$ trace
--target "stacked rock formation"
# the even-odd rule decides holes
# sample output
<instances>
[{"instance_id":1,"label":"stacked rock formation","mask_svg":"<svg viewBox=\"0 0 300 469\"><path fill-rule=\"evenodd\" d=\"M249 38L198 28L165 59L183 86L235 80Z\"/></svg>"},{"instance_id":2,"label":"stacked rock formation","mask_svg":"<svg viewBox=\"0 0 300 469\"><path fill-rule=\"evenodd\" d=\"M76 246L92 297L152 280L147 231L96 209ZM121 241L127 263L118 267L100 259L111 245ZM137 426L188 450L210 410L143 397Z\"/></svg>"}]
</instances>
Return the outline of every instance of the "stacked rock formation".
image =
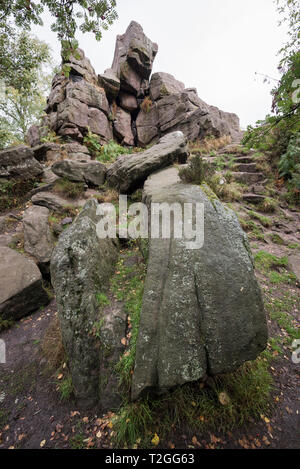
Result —
<instances>
[{"instance_id":1,"label":"stacked rock formation","mask_svg":"<svg viewBox=\"0 0 300 469\"><path fill-rule=\"evenodd\" d=\"M49 131L54 131L61 137L81 142L89 129L93 133L99 136L101 142L105 143L114 138L122 144L129 146L145 146L154 143L167 133L180 129L188 139L192 140L209 135L219 136L230 135L236 140L240 133L238 117L234 114L227 113L205 103L198 97L196 89L186 88L184 84L176 80L172 75L165 73L156 73L151 76L153 63L158 51L158 46L146 37L141 26L133 20L124 35L117 37L115 52L112 67L98 76L83 51L79 49L76 58L71 56L65 66L70 72L68 78L63 74L57 74L53 79L51 92L45 110L46 114L40 127L33 126L28 133L28 141L31 146L38 145L42 136L46 135Z\"/></svg>"}]
</instances>

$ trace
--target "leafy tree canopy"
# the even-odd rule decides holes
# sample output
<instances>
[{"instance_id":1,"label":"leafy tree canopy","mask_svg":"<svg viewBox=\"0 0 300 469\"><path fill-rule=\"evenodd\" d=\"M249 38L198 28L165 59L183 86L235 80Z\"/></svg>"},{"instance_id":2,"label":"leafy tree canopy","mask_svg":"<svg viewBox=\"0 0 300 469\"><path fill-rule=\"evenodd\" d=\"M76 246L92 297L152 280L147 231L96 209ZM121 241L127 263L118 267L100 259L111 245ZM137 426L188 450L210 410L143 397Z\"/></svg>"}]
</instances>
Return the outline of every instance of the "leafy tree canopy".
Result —
<instances>
[{"instance_id":1,"label":"leafy tree canopy","mask_svg":"<svg viewBox=\"0 0 300 469\"><path fill-rule=\"evenodd\" d=\"M23 29L29 29L32 24L43 25L41 16L45 9L48 9L55 20L50 28L58 34L59 41L75 39L75 33L78 28L83 32L93 32L97 40L101 39L101 30L106 30L113 22L117 18L116 5L116 0L42 0L38 2L31 0L0 0L0 23L7 24L8 20L14 19L16 25Z\"/></svg>"}]
</instances>

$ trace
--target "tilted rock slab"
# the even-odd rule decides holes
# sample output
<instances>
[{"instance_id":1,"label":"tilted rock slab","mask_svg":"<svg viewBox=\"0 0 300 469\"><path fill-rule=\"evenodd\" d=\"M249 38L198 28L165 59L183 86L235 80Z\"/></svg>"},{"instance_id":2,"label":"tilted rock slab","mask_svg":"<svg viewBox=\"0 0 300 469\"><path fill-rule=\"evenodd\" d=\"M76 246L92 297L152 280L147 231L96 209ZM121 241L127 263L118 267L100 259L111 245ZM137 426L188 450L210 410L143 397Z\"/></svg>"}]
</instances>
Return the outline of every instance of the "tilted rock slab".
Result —
<instances>
[{"instance_id":1,"label":"tilted rock slab","mask_svg":"<svg viewBox=\"0 0 300 469\"><path fill-rule=\"evenodd\" d=\"M52 237L48 219L50 212L48 208L40 206L34 205L25 210L23 217L24 239L24 251L30 254L37 259L39 267L43 273L48 273L49 269L49 265L54 245L54 241Z\"/></svg>"},{"instance_id":2,"label":"tilted rock slab","mask_svg":"<svg viewBox=\"0 0 300 469\"><path fill-rule=\"evenodd\" d=\"M101 405L101 390L114 373L114 365L119 361L120 351L115 358L115 352L120 346L121 340L124 336L126 327L126 317L121 318L112 311L104 317L95 295L105 292L110 278L114 271L114 267L118 256L118 252L115 240L105 239L98 239L96 231L97 218L96 214L98 203L92 198L86 205L71 227L61 235L52 255L51 266L51 278L56 295L64 347L67 353L75 394L79 404L85 407L89 407L97 404ZM120 403L116 387L110 390L110 395L104 396L106 405ZM96 321L101 325L101 336L97 337L94 332ZM111 347L106 343L107 335L113 339L109 343Z\"/></svg>"},{"instance_id":3,"label":"tilted rock slab","mask_svg":"<svg viewBox=\"0 0 300 469\"><path fill-rule=\"evenodd\" d=\"M169 134L160 139L156 145L149 149L143 152L130 155L122 155L118 157L115 163L110 166L107 172L107 180L109 185L116 188L124 193L128 192L132 192L142 184L151 173L170 165L178 161L182 163L186 161L188 154L187 142L182 132L178 131Z\"/></svg>"},{"instance_id":4,"label":"tilted rock slab","mask_svg":"<svg viewBox=\"0 0 300 469\"><path fill-rule=\"evenodd\" d=\"M16 320L21 318L49 303L49 299L47 294L42 285L42 277L38 268L34 262L23 255L7 247L0 247L0 316L4 319L9 319Z\"/></svg>"},{"instance_id":5,"label":"tilted rock slab","mask_svg":"<svg viewBox=\"0 0 300 469\"><path fill-rule=\"evenodd\" d=\"M207 374L214 375L232 372L245 362L256 358L259 353L265 349L267 342L267 327L261 292L254 274L253 263L247 239L241 228L234 212L225 207L212 195L208 195L198 186L178 184L164 188L158 188L154 176L144 195L148 205L152 202L183 203L203 203L205 212L205 237L204 246L200 249L188 250L184 239L150 239L149 259L138 336L135 365L132 383L132 399L135 400L147 392L163 393L177 386L205 378ZM158 177L162 180L161 172Z\"/></svg>"},{"instance_id":6,"label":"tilted rock slab","mask_svg":"<svg viewBox=\"0 0 300 469\"><path fill-rule=\"evenodd\" d=\"M55 175L65 178L71 181L80 182L84 182L89 185L100 186L104 184L106 176L106 166L100 162L96 161L78 161L74 160L64 159L65 160L58 161L53 164L51 169Z\"/></svg>"},{"instance_id":7,"label":"tilted rock slab","mask_svg":"<svg viewBox=\"0 0 300 469\"><path fill-rule=\"evenodd\" d=\"M38 177L42 175L44 170L41 164L34 158L34 154L31 148L24 145L20 145L5 149L0 152L0 177L21 177L25 179L32 179Z\"/></svg>"}]
</instances>

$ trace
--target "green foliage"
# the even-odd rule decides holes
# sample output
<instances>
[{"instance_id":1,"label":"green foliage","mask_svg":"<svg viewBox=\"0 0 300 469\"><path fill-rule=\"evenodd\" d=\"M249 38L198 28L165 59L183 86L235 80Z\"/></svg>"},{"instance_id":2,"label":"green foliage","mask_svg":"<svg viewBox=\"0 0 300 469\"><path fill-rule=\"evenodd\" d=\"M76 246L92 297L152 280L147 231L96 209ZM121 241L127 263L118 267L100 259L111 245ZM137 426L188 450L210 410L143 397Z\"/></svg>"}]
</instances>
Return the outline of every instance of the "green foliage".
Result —
<instances>
[{"instance_id":1,"label":"green foliage","mask_svg":"<svg viewBox=\"0 0 300 469\"><path fill-rule=\"evenodd\" d=\"M32 179L31 180L15 179L11 179L9 180L0 180L0 212L4 211L17 206L21 203L27 193L34 188L36 184L36 180Z\"/></svg>"},{"instance_id":2,"label":"green foliage","mask_svg":"<svg viewBox=\"0 0 300 469\"><path fill-rule=\"evenodd\" d=\"M78 29L82 32L92 32L95 36L96 40L100 40L102 35L102 30L107 30L117 17L116 6L116 0L71 0L67 1L63 0L43 0L40 2L35 2L31 0L11 0L8 2L5 0L0 0L0 24L8 25L13 18L18 27L29 30L32 24L43 24L41 17L45 9L48 9L51 15L55 20L51 26L52 31L56 32L60 41L68 41L70 48L74 47L74 37Z\"/></svg>"},{"instance_id":3,"label":"green foliage","mask_svg":"<svg viewBox=\"0 0 300 469\"><path fill-rule=\"evenodd\" d=\"M300 132L294 136L290 139L286 153L282 155L278 166L279 168L280 176L284 177L289 179L289 188L296 193L300 194Z\"/></svg>"},{"instance_id":4,"label":"green foliage","mask_svg":"<svg viewBox=\"0 0 300 469\"><path fill-rule=\"evenodd\" d=\"M12 320L7 320L3 319L0 315L0 332L9 328L13 326L14 325L14 321Z\"/></svg>"},{"instance_id":5,"label":"green foliage","mask_svg":"<svg viewBox=\"0 0 300 469\"><path fill-rule=\"evenodd\" d=\"M77 199L84 193L85 189L85 184L83 183L69 181L69 180L65 178L61 178L56 181L54 186L53 188L54 192L71 199Z\"/></svg>"},{"instance_id":6,"label":"green foliage","mask_svg":"<svg viewBox=\"0 0 300 469\"><path fill-rule=\"evenodd\" d=\"M96 299L99 306L102 307L106 306L110 304L110 302L106 295L103 293L97 293L96 295Z\"/></svg>"},{"instance_id":7,"label":"green foliage","mask_svg":"<svg viewBox=\"0 0 300 469\"><path fill-rule=\"evenodd\" d=\"M113 162L119 155L128 154L132 152L129 148L123 147L114 141L112 140L107 144L102 146L100 153L97 158L99 162L100 161L105 163L108 162Z\"/></svg>"},{"instance_id":8,"label":"green foliage","mask_svg":"<svg viewBox=\"0 0 300 469\"><path fill-rule=\"evenodd\" d=\"M283 16L282 22L287 22L289 26L289 41L280 51L282 58L279 66L279 70L282 75L277 87L272 90L273 100L272 111L275 115L268 115L264 121L258 121L255 127L249 126L244 138L243 143L247 145L269 153L273 166L279 165L280 174L288 179L288 188L292 191L298 191L298 186L300 182L300 171L295 154L295 143L300 133L300 36L299 31L300 19L299 0L276 0L278 10ZM299 198L298 192L295 198L295 203Z\"/></svg>"},{"instance_id":9,"label":"green foliage","mask_svg":"<svg viewBox=\"0 0 300 469\"><path fill-rule=\"evenodd\" d=\"M70 400L70 399L72 396L74 390L71 377L69 374L61 380L58 385L59 393L60 391L60 396L61 400L66 401Z\"/></svg>"},{"instance_id":10,"label":"green foliage","mask_svg":"<svg viewBox=\"0 0 300 469\"><path fill-rule=\"evenodd\" d=\"M266 352L254 362L247 363L236 372L232 374L224 375L214 379L213 386L201 389L201 383L188 384L178 388L173 392L158 398L145 398L133 403L127 402L117 415L114 421L114 444L117 448L134 447L139 441L141 446L147 448L151 447L151 439L156 432L162 440L166 440L173 427L184 432L187 428L191 431L227 431L243 425L264 414L269 413L270 409L270 394L272 387L272 378L268 370L268 363ZM223 400L222 396L226 396L226 404Z\"/></svg>"},{"instance_id":11,"label":"green foliage","mask_svg":"<svg viewBox=\"0 0 300 469\"><path fill-rule=\"evenodd\" d=\"M212 175L214 171L211 164L203 160L199 152L191 158L187 167L179 170L179 175L181 179L185 182L193 184L201 185L205 181Z\"/></svg>"},{"instance_id":12,"label":"green foliage","mask_svg":"<svg viewBox=\"0 0 300 469\"><path fill-rule=\"evenodd\" d=\"M107 144L102 145L101 141L99 136L91 132L90 128L88 128L88 132L84 138L84 143L87 147L94 158L101 162L106 163L114 161L119 155L124 154L128 154L132 152L129 148L123 147L117 143L113 139Z\"/></svg>"},{"instance_id":13,"label":"green foliage","mask_svg":"<svg viewBox=\"0 0 300 469\"><path fill-rule=\"evenodd\" d=\"M267 273L272 269L280 267L287 267L288 265L288 259L286 256L281 258L279 258L274 255L264 251L259 251L255 256L254 261L255 259L255 266L263 273Z\"/></svg>"},{"instance_id":14,"label":"green foliage","mask_svg":"<svg viewBox=\"0 0 300 469\"><path fill-rule=\"evenodd\" d=\"M30 126L37 123L41 117L46 104L46 97L50 88L50 77L53 72L43 68L46 66L51 66L51 60L50 49L47 44L31 36L27 32L13 33L9 43L6 44L7 39L1 28L0 22L0 74L3 81L0 85L0 149L15 142L24 142L27 131ZM1 47L1 42L5 43L5 47Z\"/></svg>"},{"instance_id":15,"label":"green foliage","mask_svg":"<svg viewBox=\"0 0 300 469\"><path fill-rule=\"evenodd\" d=\"M268 253L264 251L260 251L254 256L255 264L256 268L268 278L271 284L296 284L297 280L296 276L292 273L288 271L288 257L286 256L279 258L272 254Z\"/></svg>"},{"instance_id":16,"label":"green foliage","mask_svg":"<svg viewBox=\"0 0 300 469\"><path fill-rule=\"evenodd\" d=\"M41 142L44 143L49 143L47 142L54 143L61 143L61 137L57 135L55 131L49 131L45 136L41 138Z\"/></svg>"},{"instance_id":17,"label":"green foliage","mask_svg":"<svg viewBox=\"0 0 300 469\"><path fill-rule=\"evenodd\" d=\"M265 227L271 227L273 222L271 218L264 216L252 210L248 210L248 214L250 218L255 219L256 219Z\"/></svg>"},{"instance_id":18,"label":"green foliage","mask_svg":"<svg viewBox=\"0 0 300 469\"><path fill-rule=\"evenodd\" d=\"M138 335L140 315L142 303L145 275L145 264L143 263L127 266L124 258L120 258L116 267L116 272L114 276L111 280L111 289L116 298L120 301L124 301L124 307L128 317L128 324L130 331L130 342L129 346L116 367L116 371L120 377L120 383L129 391L131 380L131 373L134 367L136 348L136 344ZM140 247L135 248L136 243L132 243L132 248L128 252L127 257L130 258Z\"/></svg>"}]
</instances>

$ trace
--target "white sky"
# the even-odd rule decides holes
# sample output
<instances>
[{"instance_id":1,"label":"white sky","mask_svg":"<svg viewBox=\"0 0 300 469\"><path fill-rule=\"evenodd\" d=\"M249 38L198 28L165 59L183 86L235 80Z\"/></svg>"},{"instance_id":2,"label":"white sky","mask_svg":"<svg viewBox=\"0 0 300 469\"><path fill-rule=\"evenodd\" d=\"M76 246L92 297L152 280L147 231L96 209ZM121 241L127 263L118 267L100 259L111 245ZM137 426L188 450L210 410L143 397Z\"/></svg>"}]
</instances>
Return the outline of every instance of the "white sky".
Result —
<instances>
[{"instance_id":1,"label":"white sky","mask_svg":"<svg viewBox=\"0 0 300 469\"><path fill-rule=\"evenodd\" d=\"M116 35L124 33L131 20L135 20L141 24L146 35L159 45L159 51L154 63L154 72L162 71L173 74L177 79L184 82L187 87L196 87L200 98L209 104L217 106L225 111L237 113L241 120L241 125L244 129L249 124L253 124L270 112L271 102L270 90L272 86L263 83L263 78L255 78L255 72L266 74L278 79L277 67L279 60L277 53L287 38L285 27L278 27L278 16L273 0L117 0L117 10L120 17L108 31L104 32L102 42L97 42L91 34L78 34L79 44L91 61L97 73L101 73L112 65ZM55 61L59 63L60 47L56 35L50 31L51 17L44 15L44 28L38 27L31 28L34 34L51 45Z\"/></svg>"}]
</instances>

